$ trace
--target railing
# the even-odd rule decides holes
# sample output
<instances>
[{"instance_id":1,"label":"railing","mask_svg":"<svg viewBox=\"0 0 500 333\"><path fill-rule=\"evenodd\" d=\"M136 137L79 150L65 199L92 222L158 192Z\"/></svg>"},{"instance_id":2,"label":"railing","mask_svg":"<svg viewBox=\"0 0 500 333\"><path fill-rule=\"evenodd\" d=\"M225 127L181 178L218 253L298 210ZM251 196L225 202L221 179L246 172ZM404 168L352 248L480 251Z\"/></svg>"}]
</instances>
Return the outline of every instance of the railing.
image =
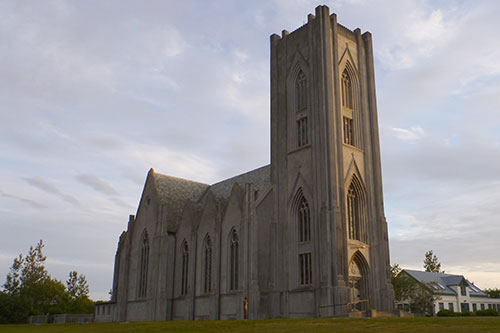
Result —
<instances>
[{"instance_id":1,"label":"railing","mask_svg":"<svg viewBox=\"0 0 500 333\"><path fill-rule=\"evenodd\" d=\"M347 313L351 312L355 312L357 311L361 312L365 311L367 312L367 314L370 309L370 307L369 300L357 300L359 301L351 302L346 304L347 312Z\"/></svg>"},{"instance_id":2,"label":"railing","mask_svg":"<svg viewBox=\"0 0 500 333\"><path fill-rule=\"evenodd\" d=\"M319 309L319 314L321 317L324 310L325 309L337 307L341 307L345 306L347 311L347 313L352 312L358 311L359 312L365 312L369 315L370 307L369 300L360 300L354 302L339 304L328 305L320 306Z\"/></svg>"}]
</instances>

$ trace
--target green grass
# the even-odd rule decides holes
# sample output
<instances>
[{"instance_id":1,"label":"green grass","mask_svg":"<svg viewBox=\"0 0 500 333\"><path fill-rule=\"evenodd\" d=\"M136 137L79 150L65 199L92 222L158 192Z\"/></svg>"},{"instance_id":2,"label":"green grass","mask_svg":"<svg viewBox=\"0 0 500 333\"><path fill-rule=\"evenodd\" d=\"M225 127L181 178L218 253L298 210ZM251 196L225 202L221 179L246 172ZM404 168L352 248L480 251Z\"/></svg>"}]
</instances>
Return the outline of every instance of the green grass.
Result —
<instances>
[{"instance_id":1,"label":"green grass","mask_svg":"<svg viewBox=\"0 0 500 333\"><path fill-rule=\"evenodd\" d=\"M459 318L414 318L346 319L291 319L269 320L227 321L173 321L159 322L121 323L101 323L81 325L58 325L54 324L37 326L29 325L0 325L0 332L14 332L18 333L27 332L351 332L469 332L500 332L500 317L463 317Z\"/></svg>"}]
</instances>

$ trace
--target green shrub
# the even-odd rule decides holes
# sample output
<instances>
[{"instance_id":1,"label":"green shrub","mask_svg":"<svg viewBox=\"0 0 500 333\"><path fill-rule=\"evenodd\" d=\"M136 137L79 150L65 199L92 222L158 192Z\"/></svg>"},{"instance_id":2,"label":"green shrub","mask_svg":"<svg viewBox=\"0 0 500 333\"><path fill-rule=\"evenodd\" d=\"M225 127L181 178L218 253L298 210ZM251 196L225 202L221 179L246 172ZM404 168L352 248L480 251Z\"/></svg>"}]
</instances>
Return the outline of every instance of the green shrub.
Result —
<instances>
[{"instance_id":1,"label":"green shrub","mask_svg":"<svg viewBox=\"0 0 500 333\"><path fill-rule=\"evenodd\" d=\"M467 311L469 312L466 312L456 313L457 316L461 316L466 317L475 315L472 313L474 312Z\"/></svg>"},{"instance_id":2,"label":"green shrub","mask_svg":"<svg viewBox=\"0 0 500 333\"><path fill-rule=\"evenodd\" d=\"M488 309L484 310L478 310L476 313L477 316L497 316L499 315L497 310L493 309Z\"/></svg>"},{"instance_id":3,"label":"green shrub","mask_svg":"<svg viewBox=\"0 0 500 333\"><path fill-rule=\"evenodd\" d=\"M454 311L446 309L441 309L437 314L438 317L452 317L456 316L456 313Z\"/></svg>"}]
</instances>

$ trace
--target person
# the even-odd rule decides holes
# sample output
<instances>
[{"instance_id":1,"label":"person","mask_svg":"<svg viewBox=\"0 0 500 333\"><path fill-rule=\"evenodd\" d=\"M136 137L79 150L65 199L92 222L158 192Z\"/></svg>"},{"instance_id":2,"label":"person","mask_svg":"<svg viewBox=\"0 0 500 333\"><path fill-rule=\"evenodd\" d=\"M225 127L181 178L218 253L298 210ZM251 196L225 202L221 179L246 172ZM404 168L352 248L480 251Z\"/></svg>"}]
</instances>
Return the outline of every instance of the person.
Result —
<instances>
[{"instance_id":1,"label":"person","mask_svg":"<svg viewBox=\"0 0 500 333\"><path fill-rule=\"evenodd\" d=\"M244 306L244 319L248 319L248 298L249 297L245 296L243 304Z\"/></svg>"}]
</instances>

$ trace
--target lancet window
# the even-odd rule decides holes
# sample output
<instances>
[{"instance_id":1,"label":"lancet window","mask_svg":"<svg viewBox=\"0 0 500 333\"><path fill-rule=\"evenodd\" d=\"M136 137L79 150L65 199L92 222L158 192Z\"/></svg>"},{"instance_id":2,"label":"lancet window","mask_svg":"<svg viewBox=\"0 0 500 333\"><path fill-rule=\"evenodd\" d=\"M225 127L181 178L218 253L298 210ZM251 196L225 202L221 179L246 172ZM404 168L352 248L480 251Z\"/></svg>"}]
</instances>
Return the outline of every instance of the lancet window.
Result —
<instances>
[{"instance_id":1,"label":"lancet window","mask_svg":"<svg viewBox=\"0 0 500 333\"><path fill-rule=\"evenodd\" d=\"M238 290L239 267L239 238L235 230L233 229L230 236L230 290Z\"/></svg>"},{"instance_id":2,"label":"lancet window","mask_svg":"<svg viewBox=\"0 0 500 333\"><path fill-rule=\"evenodd\" d=\"M204 249L204 291L205 293L209 293L212 289L212 245L210 237L207 235L205 242Z\"/></svg>"},{"instance_id":3,"label":"lancet window","mask_svg":"<svg viewBox=\"0 0 500 333\"><path fill-rule=\"evenodd\" d=\"M181 295L186 295L188 291L188 271L189 265L189 248L187 242L188 241L184 241L182 247L182 264L181 285Z\"/></svg>"},{"instance_id":4,"label":"lancet window","mask_svg":"<svg viewBox=\"0 0 500 333\"><path fill-rule=\"evenodd\" d=\"M299 237L299 242L310 242L311 238L311 228L310 213L309 206L306 199L303 196L299 205L298 215Z\"/></svg>"},{"instance_id":5,"label":"lancet window","mask_svg":"<svg viewBox=\"0 0 500 333\"><path fill-rule=\"evenodd\" d=\"M347 191L347 219L348 231L349 239L356 240L365 241L363 234L363 230L364 222L363 224L364 212L364 193L360 183L355 176L352 181Z\"/></svg>"},{"instance_id":6,"label":"lancet window","mask_svg":"<svg viewBox=\"0 0 500 333\"><path fill-rule=\"evenodd\" d=\"M303 109L307 108L308 99L307 98L307 80L305 75L302 70L300 70L297 77L296 84L296 97L297 111L303 110Z\"/></svg>"},{"instance_id":7,"label":"lancet window","mask_svg":"<svg viewBox=\"0 0 500 333\"><path fill-rule=\"evenodd\" d=\"M138 293L138 297L143 298L147 296L147 285L148 277L149 255L149 241L147 232L145 231L142 236L141 244L140 259L139 280Z\"/></svg>"},{"instance_id":8,"label":"lancet window","mask_svg":"<svg viewBox=\"0 0 500 333\"><path fill-rule=\"evenodd\" d=\"M308 202L304 196L301 189L299 189L295 199L293 208L295 212L294 215L296 220L297 232L297 237L298 245L297 243L298 275L298 284L303 286L312 284L312 247L311 243L312 235L312 228L310 208Z\"/></svg>"},{"instance_id":9,"label":"lancet window","mask_svg":"<svg viewBox=\"0 0 500 333\"><path fill-rule=\"evenodd\" d=\"M345 69L342 74L341 84L342 88L342 106L351 109L353 109L353 101L352 84L350 76L347 70L348 69Z\"/></svg>"}]
</instances>

